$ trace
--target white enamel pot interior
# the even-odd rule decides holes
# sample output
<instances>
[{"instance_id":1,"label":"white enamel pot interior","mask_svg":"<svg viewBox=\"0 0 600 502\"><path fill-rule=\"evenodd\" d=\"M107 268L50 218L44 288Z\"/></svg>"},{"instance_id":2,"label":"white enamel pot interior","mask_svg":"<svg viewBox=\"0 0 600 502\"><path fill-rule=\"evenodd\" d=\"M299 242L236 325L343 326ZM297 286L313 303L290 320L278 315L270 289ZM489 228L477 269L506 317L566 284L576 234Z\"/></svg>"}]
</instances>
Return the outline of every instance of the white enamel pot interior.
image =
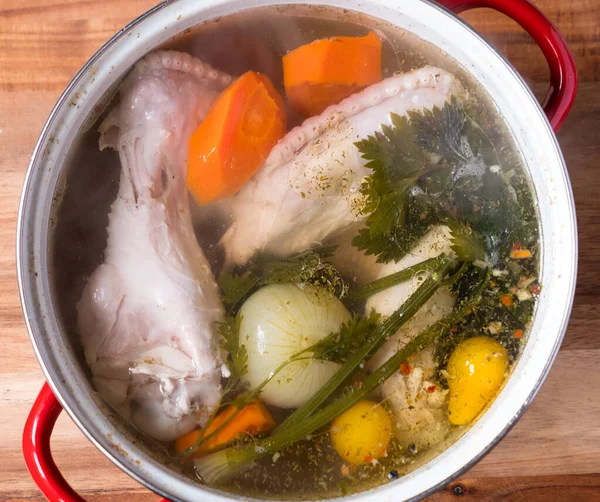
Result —
<instances>
[{"instance_id":1,"label":"white enamel pot interior","mask_svg":"<svg viewBox=\"0 0 600 502\"><path fill-rule=\"evenodd\" d=\"M312 5L334 6L365 13L412 32L444 50L477 79L489 94L500 111L520 150L536 191L542 230L541 279L543 286L534 322L524 351L510 378L493 404L465 435L437 457L403 477L378 488L347 497L351 500L376 502L405 500L422 497L454 478L479 459L511 428L539 390L559 347L568 321L575 287L577 248L575 215L571 189L564 162L555 137L542 110L530 91L511 66L473 31L451 14L437 6L420 0L405 1L375 0L315 0ZM49 272L49 239L53 198L67 154L77 135L100 98L145 54L177 34L203 21L254 7L279 4L269 0L180 0L159 5L119 32L80 71L60 99L47 122L34 152L25 181L19 217L17 243L18 273L24 312L35 351L49 383L64 408L90 440L116 464L140 482L171 499L215 501L249 500L204 486L164 466L140 443L131 441L129 432L112 419L94 392L56 314ZM286 4L302 4L301 0L287 0Z\"/></svg>"}]
</instances>

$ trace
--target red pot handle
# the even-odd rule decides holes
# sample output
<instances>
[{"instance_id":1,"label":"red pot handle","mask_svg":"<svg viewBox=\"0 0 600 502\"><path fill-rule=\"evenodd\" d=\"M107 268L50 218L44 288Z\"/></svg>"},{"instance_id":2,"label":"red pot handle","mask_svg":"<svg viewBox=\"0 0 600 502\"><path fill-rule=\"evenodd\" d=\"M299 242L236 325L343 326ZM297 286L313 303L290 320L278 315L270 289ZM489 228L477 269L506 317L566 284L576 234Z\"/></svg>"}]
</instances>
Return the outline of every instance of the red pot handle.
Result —
<instances>
[{"instance_id":1,"label":"red pot handle","mask_svg":"<svg viewBox=\"0 0 600 502\"><path fill-rule=\"evenodd\" d=\"M50 438L56 421L62 410L61 406L47 383L45 383L36 399L25 424L22 445L26 464L33 479L47 499L51 502L86 502L83 498L74 491L62 475L54 462L50 449ZM170 502L166 499L162 499L158 502Z\"/></svg>"},{"instance_id":2,"label":"red pot handle","mask_svg":"<svg viewBox=\"0 0 600 502\"><path fill-rule=\"evenodd\" d=\"M550 87L543 103L543 108L554 131L558 130L565 119L576 97L578 77L574 60L562 36L542 12L527 0L437 0L439 4L457 14L470 9L483 7L493 9L502 13L514 20L529 33L541 49L550 68Z\"/></svg>"}]
</instances>

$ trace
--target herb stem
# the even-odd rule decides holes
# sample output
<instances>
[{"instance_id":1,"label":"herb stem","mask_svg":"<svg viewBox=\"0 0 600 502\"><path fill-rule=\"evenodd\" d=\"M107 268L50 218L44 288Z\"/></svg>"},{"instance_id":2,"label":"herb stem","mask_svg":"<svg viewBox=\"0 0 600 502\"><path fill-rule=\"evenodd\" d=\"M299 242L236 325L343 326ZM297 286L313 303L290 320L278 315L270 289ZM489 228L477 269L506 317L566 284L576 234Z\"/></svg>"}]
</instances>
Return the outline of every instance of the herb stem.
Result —
<instances>
[{"instance_id":1,"label":"herb stem","mask_svg":"<svg viewBox=\"0 0 600 502\"><path fill-rule=\"evenodd\" d=\"M428 301L437 289L449 266L450 260L446 258L440 258L437 268L409 298L405 303L390 316L372 336L366 339L364 344L352 354L337 372L300 408L287 418L275 431L285 430L303 421L313 413L326 399L330 397L357 368L363 360L368 358L380 347Z\"/></svg>"},{"instance_id":2,"label":"herb stem","mask_svg":"<svg viewBox=\"0 0 600 502\"><path fill-rule=\"evenodd\" d=\"M197 439L195 443L179 454L182 456L187 457L197 452L198 448L203 444L218 434L233 421L242 410L246 406L254 399L258 397L264 387L281 371L289 364L293 362L305 359L302 355L315 349L316 344L313 345L290 356L287 360L282 363L264 380L254 389L240 400L242 402L236 403L237 400L232 403L237 408L233 414L229 416L226 420L213 431L207 435L202 435ZM216 411L211 417L204 428L205 432L216 416ZM222 449L221 446L211 450L202 450L203 454ZM307 360L312 357L306 357Z\"/></svg>"},{"instance_id":3,"label":"herb stem","mask_svg":"<svg viewBox=\"0 0 600 502\"><path fill-rule=\"evenodd\" d=\"M350 408L399 370L398 366L412 355L423 349L444 333L464 316L466 312L480 301L481 294L489 282L490 275L489 271L474 292L473 296L457 310L418 334L415 338L392 356L364 381L362 388L355 388L309 418L295 423L293 428L278 428L269 437L252 444L246 445L240 448L229 448L203 458L196 461L196 467L206 483L222 482L234 475L251 461L279 451L304 438L327 424L342 413Z\"/></svg>"},{"instance_id":4,"label":"herb stem","mask_svg":"<svg viewBox=\"0 0 600 502\"><path fill-rule=\"evenodd\" d=\"M466 271L471 263L466 261L463 261L459 270L452 275L441 282L441 286L447 286L452 284L456 282Z\"/></svg>"},{"instance_id":5,"label":"herb stem","mask_svg":"<svg viewBox=\"0 0 600 502\"><path fill-rule=\"evenodd\" d=\"M438 257L427 259L419 263L359 287L355 291L350 293L347 298L349 303L356 303L384 290L406 281L420 273L428 271L437 267L442 259L443 255L438 256Z\"/></svg>"}]
</instances>

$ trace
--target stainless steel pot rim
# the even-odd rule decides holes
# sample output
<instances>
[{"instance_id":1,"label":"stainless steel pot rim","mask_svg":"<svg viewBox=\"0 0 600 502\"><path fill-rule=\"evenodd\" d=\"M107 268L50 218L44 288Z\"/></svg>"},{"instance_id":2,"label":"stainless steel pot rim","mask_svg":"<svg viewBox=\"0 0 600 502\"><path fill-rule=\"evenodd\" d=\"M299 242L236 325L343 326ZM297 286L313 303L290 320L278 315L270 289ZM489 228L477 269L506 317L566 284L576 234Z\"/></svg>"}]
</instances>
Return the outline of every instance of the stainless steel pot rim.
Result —
<instances>
[{"instance_id":1,"label":"stainless steel pot rim","mask_svg":"<svg viewBox=\"0 0 600 502\"><path fill-rule=\"evenodd\" d=\"M173 5L184 3L186 0L167 0L143 14L117 33L96 52L77 74L65 90L49 116L34 150L25 178L17 222L17 268L19 287L26 325L37 357L44 373L55 395L84 434L112 461L139 482L161 495L176 500L165 483L156 483L151 473L132 468L132 464L114 454L114 445L108 444L105 437L98 438L90 432L89 416L80 417L72 408L72 399L57 383L61 376L50 363L48 355L42 349L43 343L30 321L40 314L31 303L24 289L24 284L29 283L34 270L30 268L28 238L25 226L28 220L25 216L35 208L36 201L31 202L32 182L36 168L44 154L45 146L60 114L72 93L77 89L82 79L116 42L121 41L145 20ZM565 333L574 295L577 266L577 238L573 196L564 161L556 139L542 111L530 90L509 62L464 22L429 0L420 1L446 16L465 30L505 65L507 70L517 79L523 92L535 106L538 116L545 123L546 133L552 137L554 150L561 166L562 183L570 206L569 223L571 234L567 237L574 245L572 265L568 272L570 280L566 295L568 299L562 314L562 320L551 353L532 390L521 406L504 428L467 463L446 478L409 500L422 499L459 476L489 452L515 424L538 392L555 358ZM204 495L212 494L211 500L232 500L238 497L208 488L202 487ZM357 1L320 0L312 3L342 6L347 8L360 7ZM399 485L395 482L376 489L351 496L346 499L366 499L385 488ZM165 468L140 452L137 452L140 459L152 467L161 470ZM244 9L260 5L280 3L272 0L262 1L255 0L244 3ZM228 0L221 0L213 3L228 4ZM409 475L427 468L423 466ZM282 3L303 3L296 0ZM374 0L368 0L363 4L372 4Z\"/></svg>"}]
</instances>

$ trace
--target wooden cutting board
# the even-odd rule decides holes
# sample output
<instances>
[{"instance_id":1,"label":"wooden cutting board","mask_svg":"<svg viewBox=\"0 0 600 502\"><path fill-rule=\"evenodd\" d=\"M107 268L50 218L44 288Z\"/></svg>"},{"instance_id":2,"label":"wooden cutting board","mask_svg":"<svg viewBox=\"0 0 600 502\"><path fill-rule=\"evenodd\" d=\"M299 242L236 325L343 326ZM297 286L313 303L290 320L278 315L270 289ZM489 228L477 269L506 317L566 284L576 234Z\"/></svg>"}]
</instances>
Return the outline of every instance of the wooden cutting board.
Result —
<instances>
[{"instance_id":1,"label":"wooden cutting board","mask_svg":"<svg viewBox=\"0 0 600 502\"><path fill-rule=\"evenodd\" d=\"M537 3L566 37L575 55L582 81L575 107L558 135L570 172L577 205L580 241L579 280L570 326L558 358L539 395L518 424L488 456L460 479L430 498L435 502L459 496L488 500L600 500L600 240L598 232L600 217L600 40L600 2L596 0L542 0ZM22 181L33 146L52 106L76 71L113 33L156 3L148 0L0 0L0 330L2 344L0 350L0 500L43 500L25 468L21 450L21 432L26 417L43 380L22 320L15 275L14 244L17 208ZM73 487L89 500L153 500L157 498L132 480L95 449L67 416L60 417L51 445L58 465ZM481 11L468 13L463 16L500 48L523 74L539 96L545 94L547 70L540 51L515 23L495 13Z\"/></svg>"}]
</instances>

